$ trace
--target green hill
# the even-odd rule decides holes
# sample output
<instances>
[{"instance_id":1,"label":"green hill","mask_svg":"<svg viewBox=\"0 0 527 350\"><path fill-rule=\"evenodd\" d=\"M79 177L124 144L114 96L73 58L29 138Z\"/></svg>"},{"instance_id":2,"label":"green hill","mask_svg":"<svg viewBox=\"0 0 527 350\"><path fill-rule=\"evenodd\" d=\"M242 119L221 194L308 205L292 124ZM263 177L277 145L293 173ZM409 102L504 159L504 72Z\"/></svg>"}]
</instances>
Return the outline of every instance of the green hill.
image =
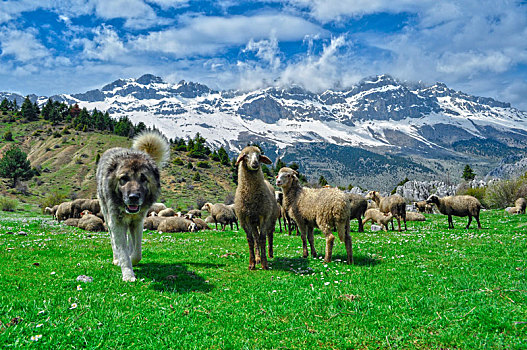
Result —
<instances>
[{"instance_id":1,"label":"green hill","mask_svg":"<svg viewBox=\"0 0 527 350\"><path fill-rule=\"evenodd\" d=\"M3 113L0 119L0 157L13 144L17 145L27 154L32 166L38 170L40 174L14 188L10 188L10 180L0 179L0 195L15 197L20 201L37 206L50 194L59 194L67 198L94 198L96 194L96 184L95 175L97 157L110 147L131 147L131 139L113 134L108 131L81 131L70 128L71 124L59 123L55 125L43 119L24 123L11 112ZM187 151L176 151L173 144L170 163L162 171L162 193L159 200L173 207L182 209L195 208L197 201L223 202L227 195L235 192L235 185L232 179L232 167L210 159L189 158ZM14 141L6 141L4 137L10 131ZM198 162L206 162L209 167L205 168L197 166ZM177 158L181 160L178 165L173 161ZM196 181L196 173L200 175ZM190 161L192 170L188 165Z\"/></svg>"}]
</instances>

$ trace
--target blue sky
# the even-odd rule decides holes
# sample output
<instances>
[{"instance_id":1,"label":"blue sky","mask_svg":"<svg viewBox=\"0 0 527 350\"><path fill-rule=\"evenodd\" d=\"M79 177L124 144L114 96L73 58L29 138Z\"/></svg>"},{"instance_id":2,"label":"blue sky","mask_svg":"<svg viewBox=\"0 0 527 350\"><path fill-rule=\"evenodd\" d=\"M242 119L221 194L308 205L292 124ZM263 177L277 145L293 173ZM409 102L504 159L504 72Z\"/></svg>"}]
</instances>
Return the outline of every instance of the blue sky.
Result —
<instances>
[{"instance_id":1,"label":"blue sky","mask_svg":"<svg viewBox=\"0 0 527 350\"><path fill-rule=\"evenodd\" d=\"M138 77L146 73L153 73L172 83L183 79L204 83L215 89L250 89L272 85L299 84L312 91L352 86L364 77L387 73L401 80L420 81L429 84L440 81L455 89L512 103L516 107L527 111L527 1L449 0L289 0L239 1L227 0L205 1L169 0L98 0L0 1L0 90L29 94L50 95L60 93L77 93L100 87L118 78Z\"/></svg>"}]
</instances>

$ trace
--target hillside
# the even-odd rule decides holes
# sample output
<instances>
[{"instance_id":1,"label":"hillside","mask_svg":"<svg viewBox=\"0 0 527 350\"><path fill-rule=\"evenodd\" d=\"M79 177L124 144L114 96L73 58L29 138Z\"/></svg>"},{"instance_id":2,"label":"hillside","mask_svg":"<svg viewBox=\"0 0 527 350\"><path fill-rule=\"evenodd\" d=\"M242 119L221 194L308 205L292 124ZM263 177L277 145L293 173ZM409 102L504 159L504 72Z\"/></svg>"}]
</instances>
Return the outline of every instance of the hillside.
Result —
<instances>
[{"instance_id":1,"label":"hillside","mask_svg":"<svg viewBox=\"0 0 527 350\"><path fill-rule=\"evenodd\" d=\"M95 172L97 155L112 147L130 147L131 139L106 132L86 132L69 129L63 124L53 125L49 122L42 120L26 123L8 121L11 113L0 118L0 155L12 144L20 146L27 154L32 166L40 170L40 174L13 190L6 179L0 180L0 194L4 195L15 196L20 200L37 206L48 194L55 193L61 194L68 198L94 198L96 194ZM170 163L162 170L162 192L160 200L173 207L186 210L189 206L196 207L196 200L201 199L214 202L219 201L223 202L226 196L235 191L235 185L232 179L232 170L230 166L225 166L216 161L208 160L209 168L197 167L198 159L188 157L187 152L176 151L172 147ZM6 141L3 137L8 130L12 132L14 141ZM182 165L173 164L175 158L181 158ZM200 173L198 182L193 179L196 173ZM189 161L193 165L193 169L188 168Z\"/></svg>"}]
</instances>

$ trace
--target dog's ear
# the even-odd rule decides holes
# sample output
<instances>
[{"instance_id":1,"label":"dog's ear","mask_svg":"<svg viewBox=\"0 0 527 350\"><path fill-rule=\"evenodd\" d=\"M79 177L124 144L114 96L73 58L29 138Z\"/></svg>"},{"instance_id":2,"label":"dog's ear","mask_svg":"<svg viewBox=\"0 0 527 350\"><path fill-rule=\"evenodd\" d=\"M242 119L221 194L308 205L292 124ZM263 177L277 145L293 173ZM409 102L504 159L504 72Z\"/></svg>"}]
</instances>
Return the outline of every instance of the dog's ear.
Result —
<instances>
[{"instance_id":1,"label":"dog's ear","mask_svg":"<svg viewBox=\"0 0 527 350\"><path fill-rule=\"evenodd\" d=\"M238 165L243 159L245 159L246 155L246 153L242 152L238 157L236 162L235 165L235 166L239 166Z\"/></svg>"},{"instance_id":2,"label":"dog's ear","mask_svg":"<svg viewBox=\"0 0 527 350\"><path fill-rule=\"evenodd\" d=\"M261 162L265 164L272 164L272 162L268 157L264 155L260 155L259 159L260 161Z\"/></svg>"}]
</instances>

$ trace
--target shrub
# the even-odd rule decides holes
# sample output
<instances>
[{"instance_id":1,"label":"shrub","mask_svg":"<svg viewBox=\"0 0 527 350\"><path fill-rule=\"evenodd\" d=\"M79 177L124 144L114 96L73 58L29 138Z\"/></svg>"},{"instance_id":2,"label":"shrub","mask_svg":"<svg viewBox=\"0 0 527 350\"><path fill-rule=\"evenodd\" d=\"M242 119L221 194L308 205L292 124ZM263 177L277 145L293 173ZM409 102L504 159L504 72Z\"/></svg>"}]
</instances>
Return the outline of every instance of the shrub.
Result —
<instances>
[{"instance_id":1,"label":"shrub","mask_svg":"<svg viewBox=\"0 0 527 350\"><path fill-rule=\"evenodd\" d=\"M184 163L181 159L180 157L176 157L173 161L174 165L178 165L180 166L184 165Z\"/></svg>"},{"instance_id":2,"label":"shrub","mask_svg":"<svg viewBox=\"0 0 527 350\"><path fill-rule=\"evenodd\" d=\"M514 179L510 180L501 180L493 182L488 186L485 195L484 200L487 205L491 208L504 208L508 206L512 206L517 198L516 196L519 190L519 189L523 187L523 180L519 179Z\"/></svg>"},{"instance_id":3,"label":"shrub","mask_svg":"<svg viewBox=\"0 0 527 350\"><path fill-rule=\"evenodd\" d=\"M187 165L188 170L189 169L193 169L193 166L191 162L189 161Z\"/></svg>"},{"instance_id":4,"label":"shrub","mask_svg":"<svg viewBox=\"0 0 527 350\"><path fill-rule=\"evenodd\" d=\"M53 131L53 136L54 138L58 138L62 136L60 132L56 131L54 133Z\"/></svg>"},{"instance_id":5,"label":"shrub","mask_svg":"<svg viewBox=\"0 0 527 350\"><path fill-rule=\"evenodd\" d=\"M51 193L47 195L40 201L40 206L43 212L46 207L52 207L66 201L66 195L62 193Z\"/></svg>"},{"instance_id":6,"label":"shrub","mask_svg":"<svg viewBox=\"0 0 527 350\"><path fill-rule=\"evenodd\" d=\"M483 206L487 207L486 200L485 202L486 187L480 187L476 188L468 188L464 194L472 196L478 199Z\"/></svg>"},{"instance_id":7,"label":"shrub","mask_svg":"<svg viewBox=\"0 0 527 350\"><path fill-rule=\"evenodd\" d=\"M211 168L211 167L207 161L200 161L197 163L197 167L204 168Z\"/></svg>"},{"instance_id":8,"label":"shrub","mask_svg":"<svg viewBox=\"0 0 527 350\"><path fill-rule=\"evenodd\" d=\"M10 212L14 211L17 207L18 205L18 201L15 199L7 197L2 197L4 196L0 197L0 210L4 211L8 211Z\"/></svg>"},{"instance_id":9,"label":"shrub","mask_svg":"<svg viewBox=\"0 0 527 350\"><path fill-rule=\"evenodd\" d=\"M206 202L208 202L201 196L196 199L196 205L197 209L201 209Z\"/></svg>"},{"instance_id":10,"label":"shrub","mask_svg":"<svg viewBox=\"0 0 527 350\"><path fill-rule=\"evenodd\" d=\"M200 181L200 176L199 172L196 172L192 179L194 180L192 181Z\"/></svg>"},{"instance_id":11,"label":"shrub","mask_svg":"<svg viewBox=\"0 0 527 350\"><path fill-rule=\"evenodd\" d=\"M4 140L7 141L13 141L13 135L11 131L8 131L4 133Z\"/></svg>"}]
</instances>

